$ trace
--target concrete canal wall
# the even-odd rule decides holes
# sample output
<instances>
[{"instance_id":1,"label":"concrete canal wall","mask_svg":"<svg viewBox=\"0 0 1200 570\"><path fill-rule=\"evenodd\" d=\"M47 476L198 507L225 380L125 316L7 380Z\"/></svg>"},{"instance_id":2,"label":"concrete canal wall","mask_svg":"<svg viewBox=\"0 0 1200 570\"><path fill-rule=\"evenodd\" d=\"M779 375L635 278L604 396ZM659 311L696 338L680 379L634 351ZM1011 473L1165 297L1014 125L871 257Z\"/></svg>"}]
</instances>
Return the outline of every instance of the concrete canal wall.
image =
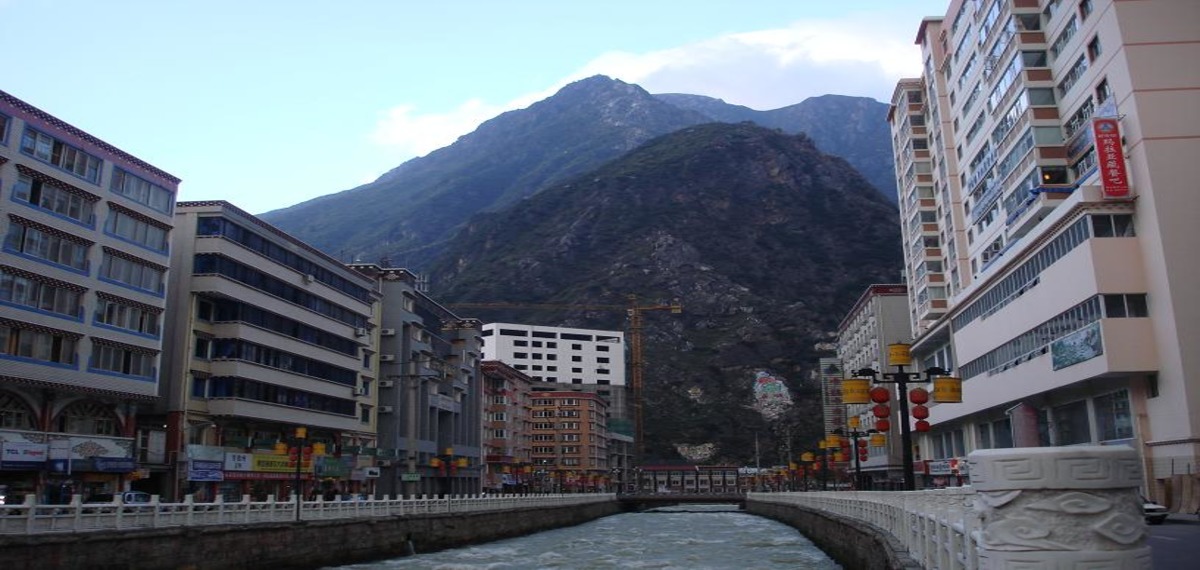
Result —
<instances>
[{"instance_id":1,"label":"concrete canal wall","mask_svg":"<svg viewBox=\"0 0 1200 570\"><path fill-rule=\"evenodd\" d=\"M918 569L922 568L909 554L903 545L891 535L875 527L854 519L826 512L793 505L784 505L747 500L745 512L779 521L797 529L828 555L844 567L862 570Z\"/></svg>"},{"instance_id":2,"label":"concrete canal wall","mask_svg":"<svg viewBox=\"0 0 1200 570\"><path fill-rule=\"evenodd\" d=\"M398 557L415 552L427 552L514 537L550 529L571 526L621 512L621 505L616 501L569 506L519 510L314 521L310 522L191 527L150 530L0 536L0 566L7 570L232 570L269 568L279 570L302 570Z\"/></svg>"}]
</instances>

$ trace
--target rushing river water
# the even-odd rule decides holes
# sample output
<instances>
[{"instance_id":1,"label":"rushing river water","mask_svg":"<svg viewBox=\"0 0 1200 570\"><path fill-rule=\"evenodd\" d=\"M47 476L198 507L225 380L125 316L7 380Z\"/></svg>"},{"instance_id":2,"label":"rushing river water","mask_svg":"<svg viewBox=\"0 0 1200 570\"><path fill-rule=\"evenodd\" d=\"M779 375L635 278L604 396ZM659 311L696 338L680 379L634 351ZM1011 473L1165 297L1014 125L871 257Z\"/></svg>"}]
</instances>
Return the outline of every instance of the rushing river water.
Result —
<instances>
[{"instance_id":1,"label":"rushing river water","mask_svg":"<svg viewBox=\"0 0 1200 570\"><path fill-rule=\"evenodd\" d=\"M841 567L793 528L772 520L743 513L728 505L691 505L615 515L580 525L479 545L375 562L337 567L344 570L419 569L457 570L490 569L594 569L635 568L697 570L836 569Z\"/></svg>"}]
</instances>

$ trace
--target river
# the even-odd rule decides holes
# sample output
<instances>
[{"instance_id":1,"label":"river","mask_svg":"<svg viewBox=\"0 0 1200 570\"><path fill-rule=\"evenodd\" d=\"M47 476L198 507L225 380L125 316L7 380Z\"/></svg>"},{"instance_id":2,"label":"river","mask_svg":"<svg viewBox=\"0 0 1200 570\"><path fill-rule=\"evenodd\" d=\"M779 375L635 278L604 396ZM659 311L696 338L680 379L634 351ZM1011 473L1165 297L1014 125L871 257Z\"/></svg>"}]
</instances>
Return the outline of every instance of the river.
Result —
<instances>
[{"instance_id":1,"label":"river","mask_svg":"<svg viewBox=\"0 0 1200 570\"><path fill-rule=\"evenodd\" d=\"M375 562L336 567L343 570L422 569L450 570L499 569L589 569L640 568L674 570L720 570L837 569L841 567L796 530L782 523L740 512L732 505L690 505L615 515L576 526L478 545Z\"/></svg>"}]
</instances>

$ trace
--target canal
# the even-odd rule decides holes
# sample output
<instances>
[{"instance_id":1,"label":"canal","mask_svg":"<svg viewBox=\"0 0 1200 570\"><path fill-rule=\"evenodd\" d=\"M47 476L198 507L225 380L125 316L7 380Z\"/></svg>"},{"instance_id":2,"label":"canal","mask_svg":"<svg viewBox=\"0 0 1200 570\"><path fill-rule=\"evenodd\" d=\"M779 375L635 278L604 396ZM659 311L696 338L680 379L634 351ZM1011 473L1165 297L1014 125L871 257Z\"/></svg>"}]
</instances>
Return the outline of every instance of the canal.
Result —
<instances>
[{"instance_id":1,"label":"canal","mask_svg":"<svg viewBox=\"0 0 1200 570\"><path fill-rule=\"evenodd\" d=\"M474 546L423 554L416 544L417 555L376 562L335 567L343 570L426 569L606 569L615 568L772 570L781 568L798 569L836 569L841 567L796 530L781 523L741 512L731 505L689 505L685 507L665 507L642 512L614 515L576 526Z\"/></svg>"}]
</instances>

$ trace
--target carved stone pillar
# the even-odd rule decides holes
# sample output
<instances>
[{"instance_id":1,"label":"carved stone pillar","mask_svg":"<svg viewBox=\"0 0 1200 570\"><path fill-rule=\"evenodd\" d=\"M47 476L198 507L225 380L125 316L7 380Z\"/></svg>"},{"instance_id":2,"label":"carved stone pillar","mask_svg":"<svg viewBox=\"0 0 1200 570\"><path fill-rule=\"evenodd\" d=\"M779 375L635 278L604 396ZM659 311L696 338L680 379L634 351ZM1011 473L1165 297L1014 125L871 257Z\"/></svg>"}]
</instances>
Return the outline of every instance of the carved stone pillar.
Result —
<instances>
[{"instance_id":1,"label":"carved stone pillar","mask_svg":"<svg viewBox=\"0 0 1200 570\"><path fill-rule=\"evenodd\" d=\"M1013 569L1033 570L1094 569L1151 569L1151 552L1146 543L1147 530L1137 489L1141 481L1140 463L1135 450L1124 446L1082 446L1061 448L1026 448L979 450L969 455L972 486L977 493L975 508L981 518L981 529L978 536L980 568L984 570Z\"/></svg>"}]
</instances>

